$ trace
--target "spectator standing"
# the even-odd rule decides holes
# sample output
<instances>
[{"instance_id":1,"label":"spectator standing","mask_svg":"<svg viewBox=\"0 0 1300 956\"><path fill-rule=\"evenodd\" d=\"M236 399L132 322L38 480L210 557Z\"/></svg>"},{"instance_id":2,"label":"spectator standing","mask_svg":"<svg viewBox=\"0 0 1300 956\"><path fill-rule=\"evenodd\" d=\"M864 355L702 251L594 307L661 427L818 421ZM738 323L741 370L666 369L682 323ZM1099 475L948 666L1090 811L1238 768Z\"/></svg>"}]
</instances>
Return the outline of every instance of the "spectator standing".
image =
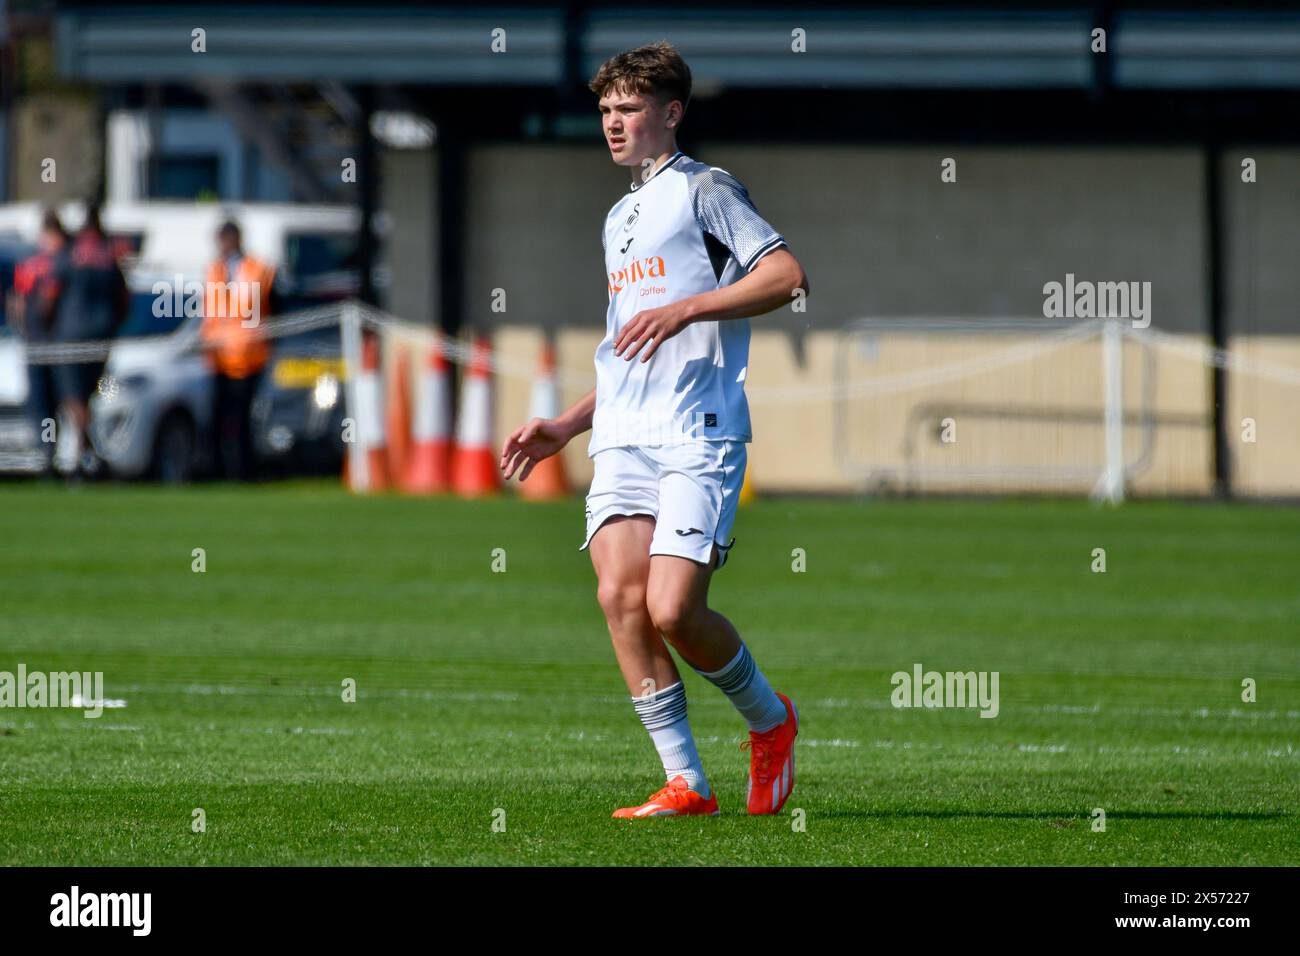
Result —
<instances>
[{"instance_id":1,"label":"spectator standing","mask_svg":"<svg viewBox=\"0 0 1300 956\"><path fill-rule=\"evenodd\" d=\"M229 220L217 232L218 257L208 269L202 337L214 375L214 413L215 457L219 472L225 479L250 481L254 472L250 414L252 402L270 353L262 324L270 313L274 267L244 252L239 225Z\"/></svg>"},{"instance_id":2,"label":"spectator standing","mask_svg":"<svg viewBox=\"0 0 1300 956\"><path fill-rule=\"evenodd\" d=\"M87 205L83 225L57 273L60 291L53 332L55 341L61 344L106 341L114 338L127 316L129 299L126 282L112 246L101 225L99 205L92 202ZM89 360L53 365L57 394L75 429L79 447L82 451L80 466L82 472L89 475L97 474L102 466L90 443L88 402L100 379L107 359L107 355Z\"/></svg>"},{"instance_id":3,"label":"spectator standing","mask_svg":"<svg viewBox=\"0 0 1300 956\"><path fill-rule=\"evenodd\" d=\"M56 212L52 208L44 213L36 254L18 265L14 277L14 320L28 346L45 344L51 341L60 293L60 275L65 270L68 251L68 236ZM47 423L53 421L57 402L51 365L28 363L27 370L29 387L27 407L32 424L38 436L40 448L48 466L53 454L53 442L46 439L52 434Z\"/></svg>"}]
</instances>

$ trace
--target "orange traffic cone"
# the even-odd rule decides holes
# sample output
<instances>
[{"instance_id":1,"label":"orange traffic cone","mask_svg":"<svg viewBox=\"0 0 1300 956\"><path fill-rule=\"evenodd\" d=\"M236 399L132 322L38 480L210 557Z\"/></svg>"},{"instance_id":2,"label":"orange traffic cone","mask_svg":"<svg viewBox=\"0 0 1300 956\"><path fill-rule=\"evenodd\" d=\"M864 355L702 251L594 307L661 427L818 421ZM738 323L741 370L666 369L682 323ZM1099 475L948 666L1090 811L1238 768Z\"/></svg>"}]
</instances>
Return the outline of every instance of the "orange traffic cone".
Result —
<instances>
[{"instance_id":1,"label":"orange traffic cone","mask_svg":"<svg viewBox=\"0 0 1300 956\"><path fill-rule=\"evenodd\" d=\"M369 492L384 490L388 485L388 477L384 435L384 422L380 373L380 348L378 339L373 335L367 335L362 342L362 368L357 380L356 394L358 407L354 410L356 433L354 437L360 455L364 456L366 466L363 475L360 469L344 468L345 480L352 491Z\"/></svg>"},{"instance_id":2,"label":"orange traffic cone","mask_svg":"<svg viewBox=\"0 0 1300 956\"><path fill-rule=\"evenodd\" d=\"M491 443L492 407L490 361L490 342L480 335L475 340L471 365L463 380L452 467L452 483L454 492L461 497L478 497L496 494L499 489L499 475L496 455Z\"/></svg>"},{"instance_id":3,"label":"orange traffic cone","mask_svg":"<svg viewBox=\"0 0 1300 956\"><path fill-rule=\"evenodd\" d=\"M751 479L751 470L747 467L742 481L742 485L738 501L738 506L745 506L753 503L756 497L753 485Z\"/></svg>"},{"instance_id":4,"label":"orange traffic cone","mask_svg":"<svg viewBox=\"0 0 1300 956\"><path fill-rule=\"evenodd\" d=\"M443 493L451 488L452 443L450 426L451 392L450 364L436 341L429 349L427 367L418 379L413 431L413 444L402 484L404 491L418 494Z\"/></svg>"},{"instance_id":5,"label":"orange traffic cone","mask_svg":"<svg viewBox=\"0 0 1300 956\"><path fill-rule=\"evenodd\" d=\"M537 463L519 488L520 497L530 500L546 500L567 497L571 491L566 475L562 455L555 454ZM539 376L533 387L529 417L552 419L560 414L560 396L555 374L556 362L553 342L548 338L543 346Z\"/></svg>"},{"instance_id":6,"label":"orange traffic cone","mask_svg":"<svg viewBox=\"0 0 1300 956\"><path fill-rule=\"evenodd\" d=\"M411 450L411 420L408 384L409 352L404 348L398 350L393 362L388 382L388 391L386 404L387 474L391 476L394 484L405 474Z\"/></svg>"}]
</instances>

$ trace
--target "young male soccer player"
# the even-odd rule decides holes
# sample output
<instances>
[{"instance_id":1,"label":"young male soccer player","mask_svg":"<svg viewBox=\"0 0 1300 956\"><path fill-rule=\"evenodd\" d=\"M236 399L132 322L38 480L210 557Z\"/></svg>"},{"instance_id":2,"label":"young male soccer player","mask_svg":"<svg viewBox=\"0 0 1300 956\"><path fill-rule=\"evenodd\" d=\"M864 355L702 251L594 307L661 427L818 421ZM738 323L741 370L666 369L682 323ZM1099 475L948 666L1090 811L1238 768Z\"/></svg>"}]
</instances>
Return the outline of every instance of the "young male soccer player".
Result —
<instances>
[{"instance_id":1,"label":"young male soccer player","mask_svg":"<svg viewBox=\"0 0 1300 956\"><path fill-rule=\"evenodd\" d=\"M500 463L506 478L528 476L536 462L560 451L569 440L590 428L594 476L586 503L586 541L598 580L598 596L632 701L661 758L668 783L643 804L616 810L614 817L719 814L689 727L684 686L668 647L727 695L749 725L751 758L747 801L750 814L776 814L785 803L794 783L793 747L799 719L792 701L773 690L730 621L706 605L711 572L726 561L752 431L744 392L750 332L747 318L772 311L808 289L807 277L779 234L759 216L743 186L725 171L688 158L675 145L692 87L689 68L671 45L661 42L621 53L604 64L592 81L613 162L631 168L632 188L610 209L603 231L609 300L605 336L596 351L597 388L553 420L533 419L508 436Z\"/></svg>"}]
</instances>

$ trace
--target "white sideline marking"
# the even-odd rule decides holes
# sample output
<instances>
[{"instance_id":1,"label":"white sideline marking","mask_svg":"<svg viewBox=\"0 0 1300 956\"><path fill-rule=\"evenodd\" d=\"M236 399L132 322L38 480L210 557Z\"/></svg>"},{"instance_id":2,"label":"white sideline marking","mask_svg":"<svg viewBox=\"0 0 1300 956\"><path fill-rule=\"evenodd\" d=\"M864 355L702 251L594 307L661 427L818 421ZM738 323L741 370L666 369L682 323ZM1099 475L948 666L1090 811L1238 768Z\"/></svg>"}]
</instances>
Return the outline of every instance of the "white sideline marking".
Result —
<instances>
[{"instance_id":1,"label":"white sideline marking","mask_svg":"<svg viewBox=\"0 0 1300 956\"><path fill-rule=\"evenodd\" d=\"M1143 717L1195 717L1199 718L1222 717L1229 719L1269 720L1278 719L1295 720L1300 718L1300 710L1266 710L1244 709L1235 707L1224 710L1205 708L1153 708L1107 707L1104 711L1110 715L1129 715ZM868 710L895 710L886 693L879 698L828 698L812 701L810 705L832 708L854 708ZM1102 713L1104 708L1098 703L1087 705L1071 705L1050 703L1037 705L1017 705L1015 709L1019 713L1035 712L1090 716Z\"/></svg>"},{"instance_id":2,"label":"white sideline marking","mask_svg":"<svg viewBox=\"0 0 1300 956\"><path fill-rule=\"evenodd\" d=\"M115 709L124 708L128 705L126 699L107 699L99 701L84 697L80 694L74 694L70 700L68 706L74 709L91 709L101 706L105 709Z\"/></svg>"},{"instance_id":3,"label":"white sideline marking","mask_svg":"<svg viewBox=\"0 0 1300 956\"><path fill-rule=\"evenodd\" d=\"M804 746L853 747L859 747L859 741L851 739L833 738L835 739L822 739L796 740L796 743Z\"/></svg>"},{"instance_id":4,"label":"white sideline marking","mask_svg":"<svg viewBox=\"0 0 1300 956\"><path fill-rule=\"evenodd\" d=\"M219 695L312 697L324 695L335 696L337 691L332 685L328 687L297 687L189 684L184 686L135 684L127 686L123 689L134 692L175 693L203 696ZM364 690L364 696L384 698L410 698L423 699L517 701L520 695L514 692L484 692L440 691L402 688L378 688Z\"/></svg>"},{"instance_id":5,"label":"white sideline marking","mask_svg":"<svg viewBox=\"0 0 1300 956\"><path fill-rule=\"evenodd\" d=\"M316 697L336 694L334 687L295 687L191 684L187 685L147 684L138 683L122 687L127 692L172 693L206 696L217 695ZM1104 711L1108 716L1118 716L1247 720L1300 720L1300 710L1269 710L1233 707L1228 709L1192 708L1108 707ZM517 702L523 696L517 692L496 691L490 692L442 691L401 688L377 688L364 691L368 697L400 699ZM810 701L810 706L889 711L895 710L886 693L873 698L826 698ZM1017 705L1017 713L1052 713L1076 716L1094 716L1104 712L1101 703L1082 705L1049 703L1034 705ZM587 699L598 702L627 703L626 696L597 695ZM104 708L127 707L126 699L104 700ZM88 706L81 697L74 697L71 707ZM716 738L708 738L708 742L717 742Z\"/></svg>"},{"instance_id":6,"label":"white sideline marking","mask_svg":"<svg viewBox=\"0 0 1300 956\"><path fill-rule=\"evenodd\" d=\"M1052 713L1082 714L1093 715L1100 713L1100 704L1094 704L1089 706L1077 705L1065 705L1047 704L1040 707L1043 712Z\"/></svg>"}]
</instances>

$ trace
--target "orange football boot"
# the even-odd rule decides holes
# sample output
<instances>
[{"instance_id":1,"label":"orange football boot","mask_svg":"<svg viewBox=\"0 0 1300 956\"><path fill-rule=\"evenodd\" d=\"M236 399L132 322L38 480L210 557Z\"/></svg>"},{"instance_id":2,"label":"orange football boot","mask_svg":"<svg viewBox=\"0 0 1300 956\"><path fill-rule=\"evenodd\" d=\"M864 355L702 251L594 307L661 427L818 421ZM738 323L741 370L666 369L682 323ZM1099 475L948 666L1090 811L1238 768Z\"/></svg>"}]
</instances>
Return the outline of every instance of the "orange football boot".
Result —
<instances>
[{"instance_id":1,"label":"orange football boot","mask_svg":"<svg viewBox=\"0 0 1300 956\"><path fill-rule=\"evenodd\" d=\"M639 806L618 809L611 815L615 818L635 818L680 815L719 815L716 795L712 794L706 799L696 792L690 789L683 775L676 775L663 788L649 798L647 802Z\"/></svg>"},{"instance_id":2,"label":"orange football boot","mask_svg":"<svg viewBox=\"0 0 1300 956\"><path fill-rule=\"evenodd\" d=\"M741 743L741 749L751 749L751 762L747 793L747 809L749 814L777 814L786 801L794 785L793 747L798 731L798 711L788 697L777 692L778 697L786 706L787 720L766 732L750 732L750 739Z\"/></svg>"}]
</instances>

